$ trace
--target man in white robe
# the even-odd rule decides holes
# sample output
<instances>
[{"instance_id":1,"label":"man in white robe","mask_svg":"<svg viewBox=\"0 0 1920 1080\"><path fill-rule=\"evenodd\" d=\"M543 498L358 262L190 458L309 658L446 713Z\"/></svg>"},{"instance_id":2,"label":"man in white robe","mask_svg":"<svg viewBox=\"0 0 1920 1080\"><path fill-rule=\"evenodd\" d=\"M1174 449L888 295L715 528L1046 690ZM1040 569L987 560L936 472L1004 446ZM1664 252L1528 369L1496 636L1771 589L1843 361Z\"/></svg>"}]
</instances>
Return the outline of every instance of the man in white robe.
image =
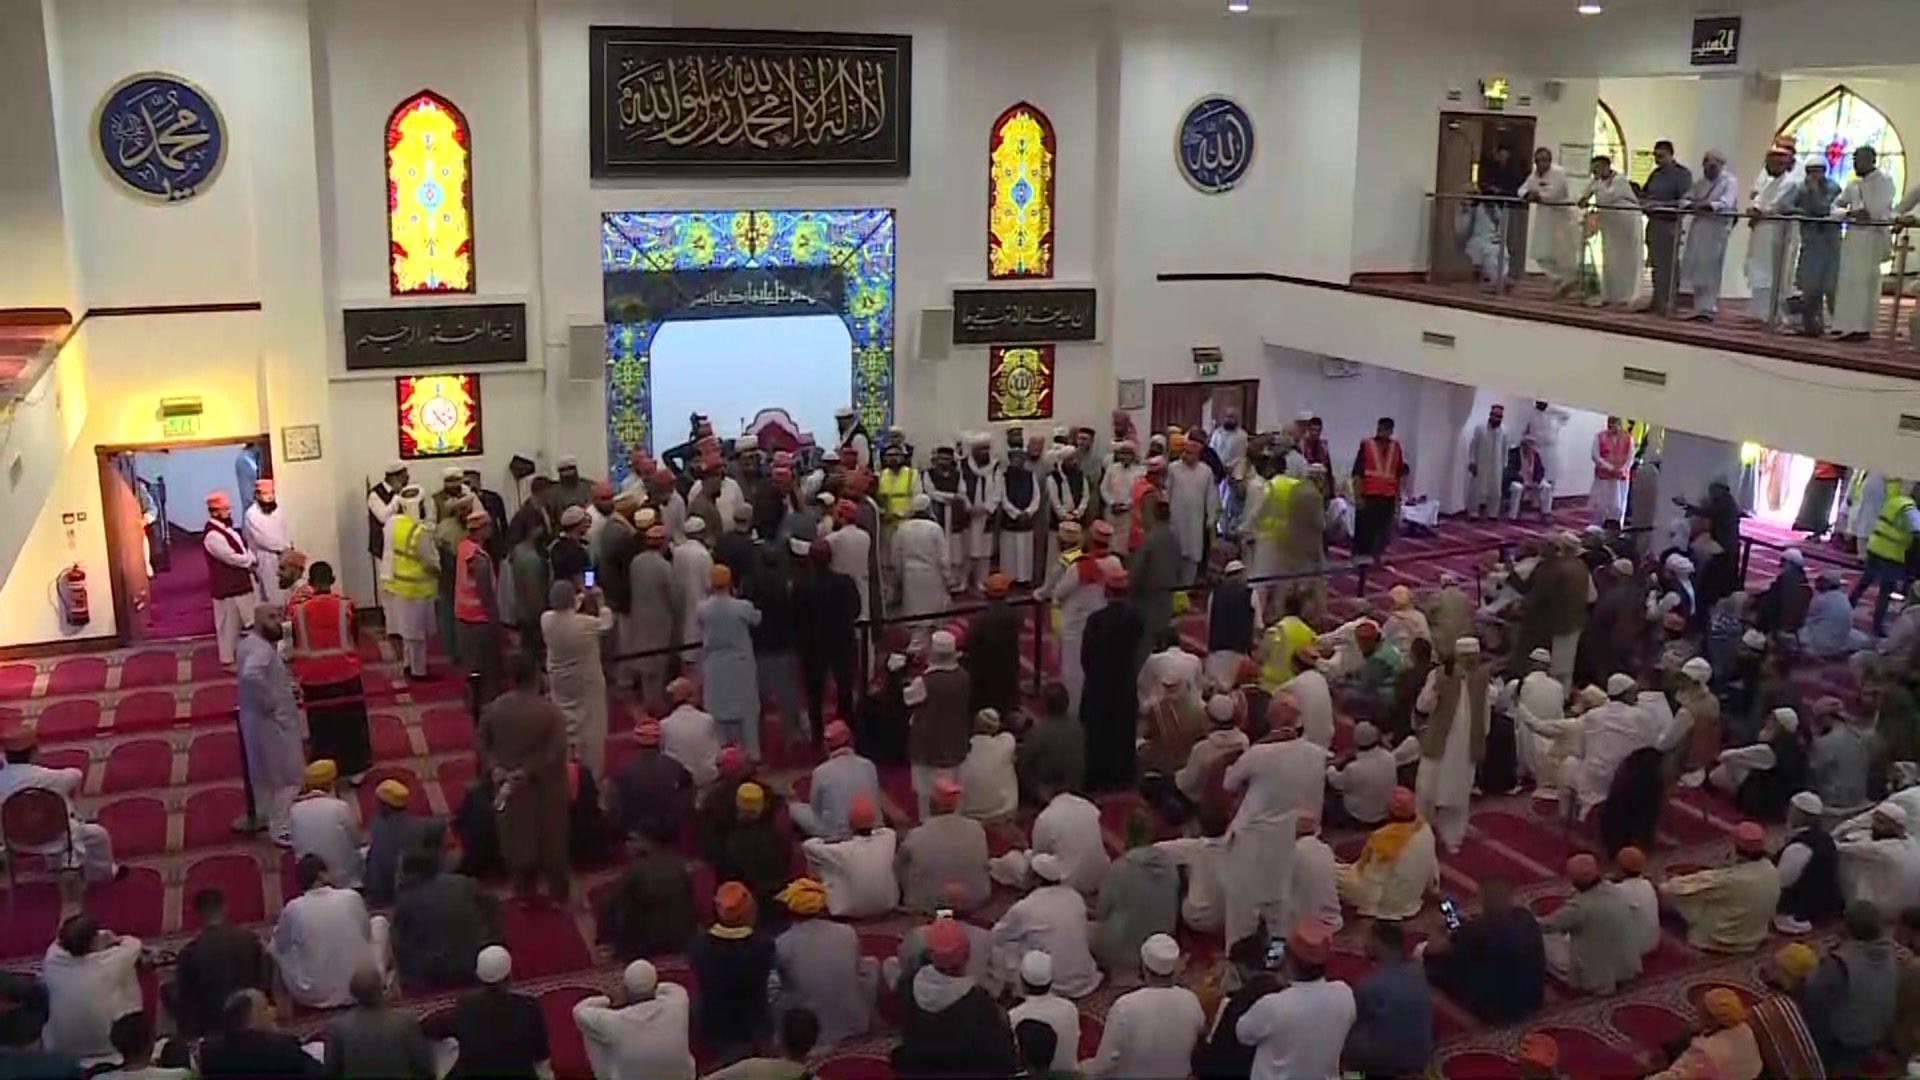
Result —
<instances>
[{"instance_id":1,"label":"man in white robe","mask_svg":"<svg viewBox=\"0 0 1920 1080\"><path fill-rule=\"evenodd\" d=\"M1878 167L1876 150L1863 146L1854 151L1854 176L1833 204L1832 215L1848 222L1841 249L1838 285L1835 296L1832 329L1844 341L1866 341L1879 322L1881 294L1881 267L1891 249L1896 192L1891 176ZM1903 199L1899 213L1912 208L1910 202Z\"/></svg>"},{"instance_id":2,"label":"man in white robe","mask_svg":"<svg viewBox=\"0 0 1920 1080\"><path fill-rule=\"evenodd\" d=\"M1615 770L1636 750L1655 746L1660 733L1658 719L1637 704L1638 685L1631 676L1617 673L1609 677L1606 687L1608 703L1585 714L1582 726L1579 753L1565 763L1561 786L1569 789L1574 802L1571 811L1576 821L1582 820L1607 798Z\"/></svg>"},{"instance_id":3,"label":"man in white robe","mask_svg":"<svg viewBox=\"0 0 1920 1080\"><path fill-rule=\"evenodd\" d=\"M1195 582L1205 556L1209 537L1220 515L1219 491L1211 469L1201 458L1202 444L1196 437L1184 438L1179 457L1168 469L1167 486L1171 514L1170 522L1179 544L1181 561L1181 583Z\"/></svg>"},{"instance_id":4,"label":"man in white robe","mask_svg":"<svg viewBox=\"0 0 1920 1080\"><path fill-rule=\"evenodd\" d=\"M1298 709L1304 739L1331 753L1335 731L1335 714L1330 683L1318 664L1318 655L1303 648L1295 652L1291 660L1296 673L1280 687L1278 693L1290 699Z\"/></svg>"},{"instance_id":5,"label":"man in white robe","mask_svg":"<svg viewBox=\"0 0 1920 1080\"><path fill-rule=\"evenodd\" d=\"M947 588L949 548L946 534L931 517L932 500L924 493L912 497L911 518L900 523L893 533L892 571L898 575L902 614L910 617L930 614L947 608L950 595ZM930 632L929 623L915 624L914 635L917 644ZM843 529L859 527L847 524ZM974 560L983 564L988 560Z\"/></svg>"},{"instance_id":6,"label":"man in white robe","mask_svg":"<svg viewBox=\"0 0 1920 1080\"><path fill-rule=\"evenodd\" d=\"M670 561L673 574L678 584L678 596L681 606L679 614L682 643L700 640L696 614L700 604L711 592L710 578L713 560L706 535L706 520L691 516L684 524L684 538L670 544ZM683 664L690 664L698 660L696 652L682 655ZM864 581L864 573L856 581Z\"/></svg>"},{"instance_id":7,"label":"man in white robe","mask_svg":"<svg viewBox=\"0 0 1920 1080\"><path fill-rule=\"evenodd\" d=\"M1487 668L1481 661L1480 641L1475 637L1462 637L1455 642L1453 662L1431 671L1417 699L1416 710L1428 715L1428 727L1421 735L1422 755L1416 781L1417 807L1449 851L1457 853L1465 837L1475 770L1484 750L1490 719Z\"/></svg>"},{"instance_id":8,"label":"man in white robe","mask_svg":"<svg viewBox=\"0 0 1920 1080\"><path fill-rule=\"evenodd\" d=\"M968 456L960 465L962 501L964 506L967 563L961 575L961 592L983 592L996 547L993 525L1003 497L1004 479L1000 465L992 459L992 438L984 433L974 433L967 438Z\"/></svg>"},{"instance_id":9,"label":"man in white robe","mask_svg":"<svg viewBox=\"0 0 1920 1080\"><path fill-rule=\"evenodd\" d=\"M389 522L401 507L401 492L409 484L406 466L396 461L387 466L381 483L369 487L366 501L370 525L369 549L375 561L376 582L390 581L391 554ZM379 596L389 636L394 636L398 622L389 607L391 595L382 589Z\"/></svg>"},{"instance_id":10,"label":"man in white robe","mask_svg":"<svg viewBox=\"0 0 1920 1080\"><path fill-rule=\"evenodd\" d=\"M1552 151L1542 146L1534 152L1534 169L1519 188L1518 197L1533 205L1532 255L1546 276L1556 298L1577 287L1579 267L1579 227L1571 189L1564 168L1554 163Z\"/></svg>"},{"instance_id":11,"label":"man in white robe","mask_svg":"<svg viewBox=\"0 0 1920 1080\"><path fill-rule=\"evenodd\" d=\"M1033 856L1029 866L1040 885L1010 907L995 924L991 932L992 968L1000 984L1010 984L1017 976L1021 960L1030 949L1044 952L1053 959L1054 989L1072 1000L1086 997L1099 987L1103 977L1090 951L1090 929L1085 898L1070 885L1065 884L1066 867L1059 857L1043 852Z\"/></svg>"},{"instance_id":12,"label":"man in white robe","mask_svg":"<svg viewBox=\"0 0 1920 1080\"><path fill-rule=\"evenodd\" d=\"M1566 689L1551 673L1552 657L1547 648L1535 648L1528 656L1529 672L1521 679L1509 682L1503 690L1504 701L1525 711L1525 715L1542 722L1558 721L1565 718ZM1557 769L1549 764L1549 750L1552 740L1537 728L1521 722L1516 714L1515 732L1516 754L1520 773L1536 780L1536 798L1556 798Z\"/></svg>"},{"instance_id":13,"label":"man in white robe","mask_svg":"<svg viewBox=\"0 0 1920 1080\"><path fill-rule=\"evenodd\" d=\"M1477 198L1480 191L1469 184L1454 213L1455 235L1464 255L1474 268L1483 291L1492 292L1507 285L1507 244L1505 236L1506 206Z\"/></svg>"},{"instance_id":14,"label":"man in white robe","mask_svg":"<svg viewBox=\"0 0 1920 1080\"><path fill-rule=\"evenodd\" d=\"M845 575L853 581L860 599L860 619L865 620L873 616L869 571L873 547L873 536L857 524L858 508L852 501L840 500L833 508L834 528L824 536L831 550L829 565L834 572Z\"/></svg>"},{"instance_id":15,"label":"man in white robe","mask_svg":"<svg viewBox=\"0 0 1920 1080\"><path fill-rule=\"evenodd\" d=\"M1135 444L1129 440L1119 440L1112 445L1112 459L1103 472L1099 490L1106 521L1112 531L1112 553L1119 556L1127 555L1130 540L1132 493L1137 482L1146 475L1145 466L1138 462Z\"/></svg>"},{"instance_id":16,"label":"man in white robe","mask_svg":"<svg viewBox=\"0 0 1920 1080\"><path fill-rule=\"evenodd\" d=\"M1107 560L1096 551L1081 550L1082 529L1071 522L1065 522L1058 531L1060 545L1064 553L1052 570L1052 575L1036 594L1041 600L1052 600L1059 612L1058 650L1061 681L1068 691L1070 714L1077 716L1084 675L1080 652L1086 624L1092 613L1106 605L1103 564ZM1096 522L1099 532L1106 533L1105 522Z\"/></svg>"},{"instance_id":17,"label":"man in white robe","mask_svg":"<svg viewBox=\"0 0 1920 1080\"><path fill-rule=\"evenodd\" d=\"M388 916L370 916L359 891L333 886L319 858L310 858L295 865L301 893L284 904L273 930L270 949L282 985L295 1005L310 1009L329 1009L351 1004L350 984L357 970L370 965L386 980L392 966L389 945L390 928Z\"/></svg>"},{"instance_id":18,"label":"man in white robe","mask_svg":"<svg viewBox=\"0 0 1920 1080\"><path fill-rule=\"evenodd\" d=\"M1228 409L1223 412L1219 424L1209 437L1208 444L1230 475L1245 461L1249 440L1246 432L1241 427L1236 410Z\"/></svg>"},{"instance_id":19,"label":"man in white robe","mask_svg":"<svg viewBox=\"0 0 1920 1080\"><path fill-rule=\"evenodd\" d=\"M1617 171L1608 155L1598 155L1593 158L1589 185L1581 201L1591 205L1597 214L1602 266L1600 295L1588 301L1591 305L1631 306L1639 285L1644 259L1641 235L1642 217L1637 196L1630 181Z\"/></svg>"},{"instance_id":20,"label":"man in white robe","mask_svg":"<svg viewBox=\"0 0 1920 1080\"><path fill-rule=\"evenodd\" d=\"M236 651L238 726L253 802L250 812L255 826L264 823L274 844L290 847L290 809L304 774L305 758L302 740L300 707L295 694L295 681L277 647L284 634L283 613L276 605L262 604L255 609L253 630L241 641Z\"/></svg>"},{"instance_id":21,"label":"man in white robe","mask_svg":"<svg viewBox=\"0 0 1920 1080\"><path fill-rule=\"evenodd\" d=\"M66 803L69 823L68 836L43 846L23 846L19 849L48 858L72 852L67 869L79 868L88 883L112 880L118 873L111 837L102 825L82 821L73 810L73 801L81 792L84 776L79 768L50 768L34 763L33 757L38 746L37 725L20 721L0 736L0 753L4 753L4 761L0 761L0 805L19 791L31 788L54 792Z\"/></svg>"},{"instance_id":22,"label":"man in white robe","mask_svg":"<svg viewBox=\"0 0 1920 1080\"><path fill-rule=\"evenodd\" d=\"M630 963L622 975L617 998L604 994L590 995L575 1003L571 1016L580 1033L593 1075L608 1078L646 1078L650 1080L689 1080L697 1074L689 1044L690 1002L687 990L675 982L660 982L654 964L641 958Z\"/></svg>"},{"instance_id":23,"label":"man in white robe","mask_svg":"<svg viewBox=\"0 0 1920 1080\"><path fill-rule=\"evenodd\" d=\"M255 557L254 573L262 598L270 603L284 607L288 591L280 585L279 575L282 558L293 550L286 528L284 515L279 514L274 481L269 478L255 481L255 501L246 511L243 520L243 534Z\"/></svg>"},{"instance_id":24,"label":"man in white robe","mask_svg":"<svg viewBox=\"0 0 1920 1080\"><path fill-rule=\"evenodd\" d=\"M1771 322L1776 314L1775 303L1786 299L1792 279L1798 235L1796 223L1768 219L1791 213L1800 191L1800 178L1791 170L1797 153L1790 137L1784 137L1767 150L1763 173L1757 180L1746 204L1751 232L1745 263L1745 274L1750 293L1748 313L1761 322Z\"/></svg>"},{"instance_id":25,"label":"man in white robe","mask_svg":"<svg viewBox=\"0 0 1920 1080\"><path fill-rule=\"evenodd\" d=\"M1633 450L1633 439L1618 416L1608 416L1604 430L1595 434L1590 453L1594 474L1588 501L1592 524L1600 525L1608 521L1624 522Z\"/></svg>"},{"instance_id":26,"label":"man in white robe","mask_svg":"<svg viewBox=\"0 0 1920 1080\"><path fill-rule=\"evenodd\" d=\"M1338 888L1338 862L1334 851L1320 836L1320 820L1316 814L1302 813L1296 816L1296 841L1289 883L1289 915L1295 919L1318 919L1332 933L1338 933L1344 925Z\"/></svg>"},{"instance_id":27,"label":"man in white robe","mask_svg":"<svg viewBox=\"0 0 1920 1080\"><path fill-rule=\"evenodd\" d=\"M1469 477L1466 509L1471 520L1479 520L1483 514L1498 518L1503 497L1502 481L1510 448L1510 434L1503 428L1504 407L1497 403L1490 407L1486 423L1474 431L1470 440L1468 466Z\"/></svg>"},{"instance_id":28,"label":"man in white robe","mask_svg":"<svg viewBox=\"0 0 1920 1080\"><path fill-rule=\"evenodd\" d=\"M1726 166L1725 154L1718 150L1710 150L1703 156L1702 173L1682 202L1682 209L1691 213L1682 262L1682 288L1693 296L1693 320L1710 321L1716 313L1722 282L1727 243L1738 206L1738 180Z\"/></svg>"},{"instance_id":29,"label":"man in white robe","mask_svg":"<svg viewBox=\"0 0 1920 1080\"><path fill-rule=\"evenodd\" d=\"M1909 812L1901 803L1889 800L1842 824L1832 832L1839 854L1839 867L1843 891L1848 901L1871 901L1883 911L1906 910L1920 893L1920 840L1914 839Z\"/></svg>"},{"instance_id":30,"label":"man in white robe","mask_svg":"<svg viewBox=\"0 0 1920 1080\"><path fill-rule=\"evenodd\" d=\"M699 707L699 686L690 678L681 675L670 682L665 689L673 708L660 722L661 752L680 763L688 772L696 789L702 789L713 782L718 774L717 760L721 750L721 734L716 719Z\"/></svg>"}]
</instances>

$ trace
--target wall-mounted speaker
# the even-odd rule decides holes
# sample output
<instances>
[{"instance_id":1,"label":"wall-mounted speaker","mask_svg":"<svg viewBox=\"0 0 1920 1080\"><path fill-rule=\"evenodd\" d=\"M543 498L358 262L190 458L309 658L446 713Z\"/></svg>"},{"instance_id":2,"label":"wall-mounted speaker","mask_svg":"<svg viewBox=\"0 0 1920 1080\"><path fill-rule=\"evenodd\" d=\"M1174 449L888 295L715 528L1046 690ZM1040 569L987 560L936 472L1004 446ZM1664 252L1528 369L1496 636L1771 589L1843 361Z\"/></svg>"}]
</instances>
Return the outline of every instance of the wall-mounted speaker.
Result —
<instances>
[{"instance_id":1,"label":"wall-mounted speaker","mask_svg":"<svg viewBox=\"0 0 1920 1080\"><path fill-rule=\"evenodd\" d=\"M603 379L605 371L605 329L602 323L581 325L569 325L567 373L570 380L597 382Z\"/></svg>"},{"instance_id":2,"label":"wall-mounted speaker","mask_svg":"<svg viewBox=\"0 0 1920 1080\"><path fill-rule=\"evenodd\" d=\"M951 307L922 309L919 314L916 339L916 356L924 361L938 361L948 358L952 344L954 312Z\"/></svg>"}]
</instances>

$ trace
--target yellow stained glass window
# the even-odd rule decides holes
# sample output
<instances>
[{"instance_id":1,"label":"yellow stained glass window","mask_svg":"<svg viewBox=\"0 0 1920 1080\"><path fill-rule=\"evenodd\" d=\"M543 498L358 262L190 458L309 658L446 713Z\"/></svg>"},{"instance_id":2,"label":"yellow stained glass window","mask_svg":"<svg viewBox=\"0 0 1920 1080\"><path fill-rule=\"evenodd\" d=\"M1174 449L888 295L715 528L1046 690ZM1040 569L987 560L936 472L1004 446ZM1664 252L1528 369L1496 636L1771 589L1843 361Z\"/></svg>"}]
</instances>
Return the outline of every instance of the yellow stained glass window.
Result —
<instances>
[{"instance_id":1,"label":"yellow stained glass window","mask_svg":"<svg viewBox=\"0 0 1920 1080\"><path fill-rule=\"evenodd\" d=\"M1048 118L1035 107L1022 101L1005 111L993 124L990 153L988 278L1050 278L1053 274L1053 233L1055 136Z\"/></svg>"},{"instance_id":2,"label":"yellow stained glass window","mask_svg":"<svg viewBox=\"0 0 1920 1080\"><path fill-rule=\"evenodd\" d=\"M387 155L390 290L393 295L474 291L469 131L464 115L451 102L425 89L403 101L390 115L386 133Z\"/></svg>"}]
</instances>

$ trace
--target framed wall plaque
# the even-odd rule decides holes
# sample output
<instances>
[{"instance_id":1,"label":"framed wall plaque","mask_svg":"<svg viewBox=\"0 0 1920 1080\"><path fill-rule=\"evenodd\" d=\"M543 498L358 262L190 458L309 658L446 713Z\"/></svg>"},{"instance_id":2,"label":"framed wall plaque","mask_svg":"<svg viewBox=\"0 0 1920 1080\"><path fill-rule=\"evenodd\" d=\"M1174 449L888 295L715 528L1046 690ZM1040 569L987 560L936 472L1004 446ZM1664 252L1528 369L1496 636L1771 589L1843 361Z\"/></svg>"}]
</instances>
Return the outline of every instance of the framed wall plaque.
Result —
<instances>
[{"instance_id":1,"label":"framed wall plaque","mask_svg":"<svg viewBox=\"0 0 1920 1080\"><path fill-rule=\"evenodd\" d=\"M519 363L527 360L526 312L524 303L446 304L344 309L345 368L352 371L456 365Z\"/></svg>"},{"instance_id":2,"label":"framed wall plaque","mask_svg":"<svg viewBox=\"0 0 1920 1080\"><path fill-rule=\"evenodd\" d=\"M909 174L912 40L909 36L704 29L591 26L590 31L591 176L601 178L697 173L750 174L806 172L901 177Z\"/></svg>"},{"instance_id":3,"label":"framed wall plaque","mask_svg":"<svg viewBox=\"0 0 1920 1080\"><path fill-rule=\"evenodd\" d=\"M953 293L953 345L1031 344L1096 340L1097 290L1089 287L1024 287L954 288Z\"/></svg>"}]
</instances>

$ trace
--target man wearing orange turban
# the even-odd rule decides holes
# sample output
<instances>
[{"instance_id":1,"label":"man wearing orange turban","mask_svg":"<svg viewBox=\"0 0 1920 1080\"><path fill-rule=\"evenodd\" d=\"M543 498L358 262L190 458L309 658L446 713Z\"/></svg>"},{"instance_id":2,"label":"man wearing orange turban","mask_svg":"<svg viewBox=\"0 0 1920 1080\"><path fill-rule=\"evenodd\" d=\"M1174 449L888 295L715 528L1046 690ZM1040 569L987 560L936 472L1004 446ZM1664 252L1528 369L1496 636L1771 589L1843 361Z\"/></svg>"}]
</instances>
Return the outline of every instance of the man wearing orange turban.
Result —
<instances>
[{"instance_id":1,"label":"man wearing orange turban","mask_svg":"<svg viewBox=\"0 0 1920 1080\"><path fill-rule=\"evenodd\" d=\"M712 594L700 603L695 615L702 639L701 664L706 709L720 725L724 741L744 746L749 757L760 760L760 692L751 629L761 622L761 611L752 603L733 595L733 574L727 563L717 562L710 571Z\"/></svg>"},{"instance_id":2,"label":"man wearing orange turban","mask_svg":"<svg viewBox=\"0 0 1920 1080\"><path fill-rule=\"evenodd\" d=\"M1764 1065L1749 1020L1748 1007L1740 993L1727 986L1716 986L1705 993L1701 1000L1704 1019L1701 1031L1665 1071L1656 1074L1651 1080L1684 1080L1696 1077L1713 1077L1719 1080L1749 1080L1760 1075Z\"/></svg>"},{"instance_id":3,"label":"man wearing orange turban","mask_svg":"<svg viewBox=\"0 0 1920 1080\"><path fill-rule=\"evenodd\" d=\"M766 984L774 962L774 942L755 930L756 901L748 887L738 880L729 880L720 885L714 896L714 923L688 947L688 962L700 992L694 996L691 1030L695 1042L719 1060L733 1060L747 1055L757 1043L773 1033L773 1025Z\"/></svg>"}]
</instances>

